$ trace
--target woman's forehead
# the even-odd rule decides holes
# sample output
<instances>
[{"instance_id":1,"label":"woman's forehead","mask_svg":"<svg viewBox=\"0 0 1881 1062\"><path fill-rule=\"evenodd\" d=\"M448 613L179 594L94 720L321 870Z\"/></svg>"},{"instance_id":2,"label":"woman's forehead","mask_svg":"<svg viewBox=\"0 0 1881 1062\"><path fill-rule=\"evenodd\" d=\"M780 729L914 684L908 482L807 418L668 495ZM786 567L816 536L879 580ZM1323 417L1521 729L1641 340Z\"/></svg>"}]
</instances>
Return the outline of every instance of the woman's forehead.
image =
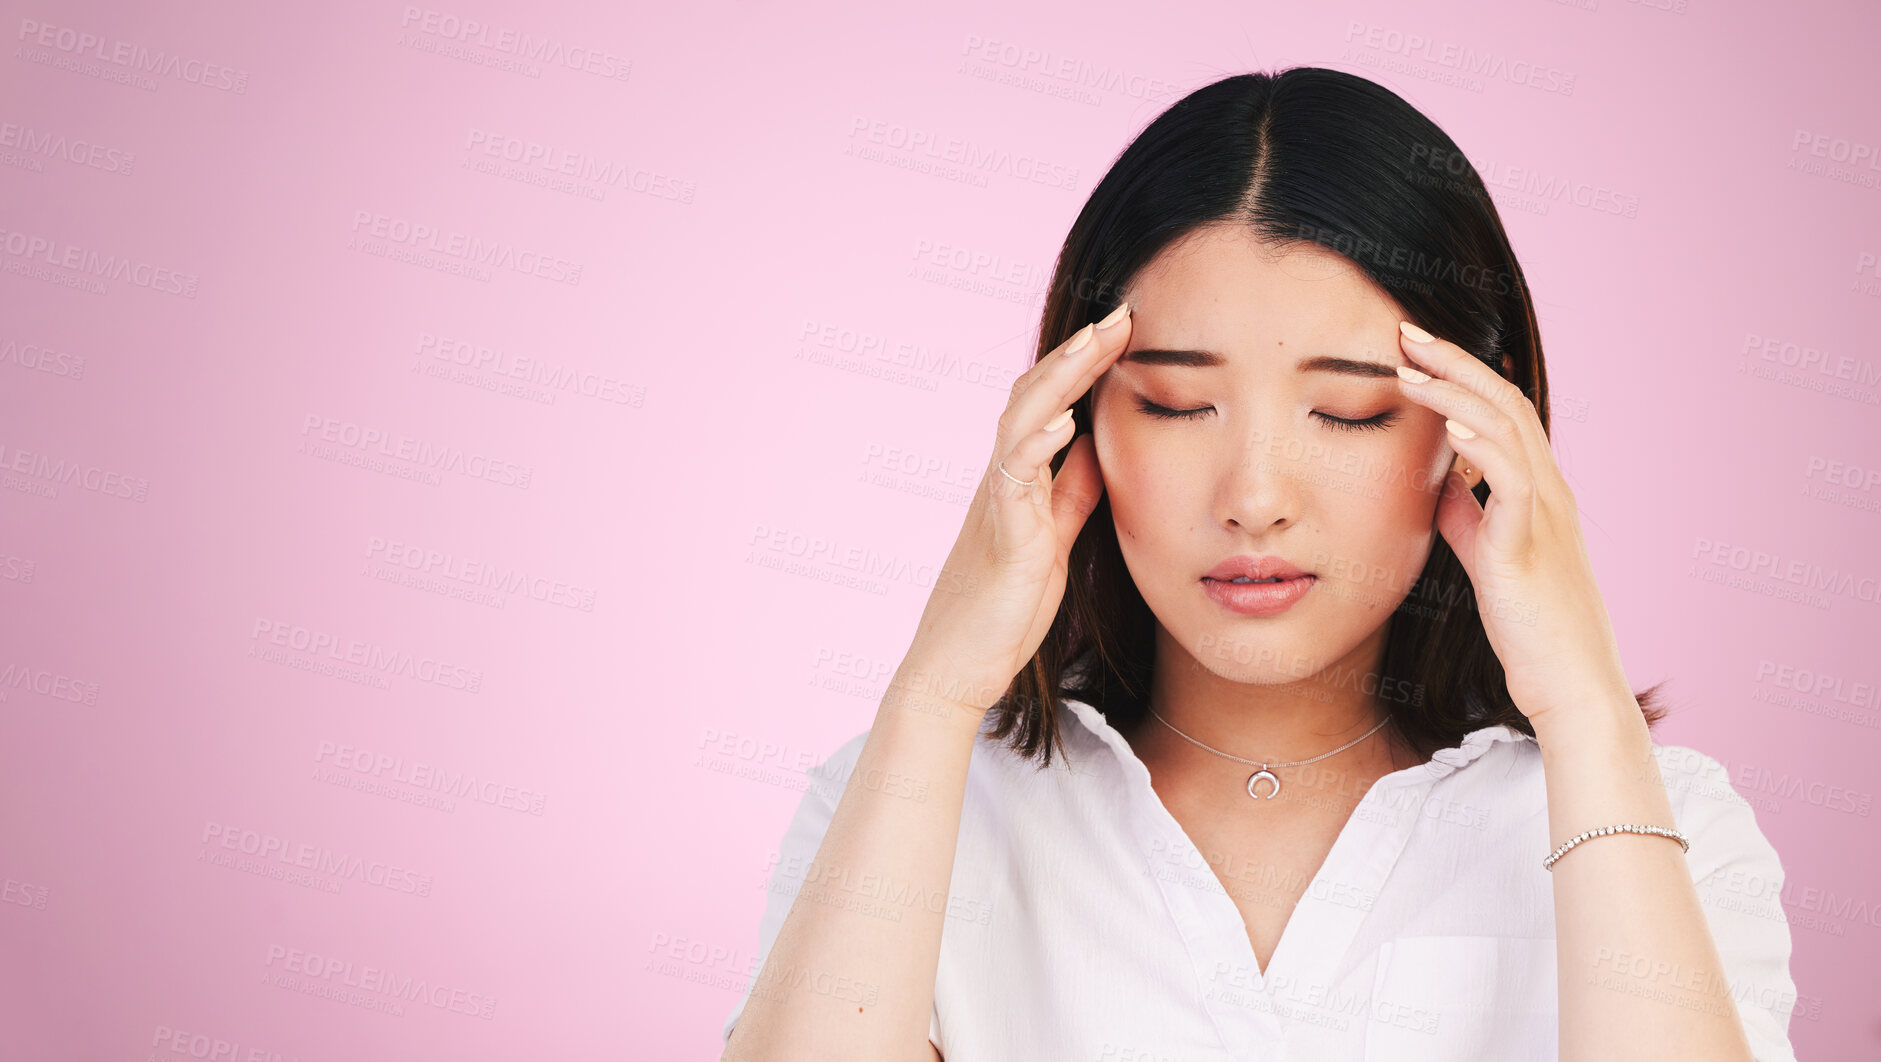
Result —
<instances>
[{"instance_id":1,"label":"woman's forehead","mask_svg":"<svg viewBox=\"0 0 1881 1062\"><path fill-rule=\"evenodd\" d=\"M1297 245L1284 249L1254 239L1251 233L1214 229L1184 238L1146 266L1121 293L1134 306L1132 347L1219 349L1223 345L1341 342L1394 330L1401 312L1373 280L1349 260L1315 245Z\"/></svg>"}]
</instances>

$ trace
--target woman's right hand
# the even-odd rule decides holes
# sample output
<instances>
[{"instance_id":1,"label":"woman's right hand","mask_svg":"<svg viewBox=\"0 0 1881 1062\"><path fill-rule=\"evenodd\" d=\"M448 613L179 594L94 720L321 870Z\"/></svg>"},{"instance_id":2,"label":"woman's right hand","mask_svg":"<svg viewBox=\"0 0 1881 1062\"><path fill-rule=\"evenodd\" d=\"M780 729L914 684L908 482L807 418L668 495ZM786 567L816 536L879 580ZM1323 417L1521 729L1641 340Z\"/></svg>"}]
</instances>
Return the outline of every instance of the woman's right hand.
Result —
<instances>
[{"instance_id":1,"label":"woman's right hand","mask_svg":"<svg viewBox=\"0 0 1881 1062\"><path fill-rule=\"evenodd\" d=\"M995 703L1036 652L1057 613L1065 589L1068 555L1075 539L1101 497L1103 485L1091 434L1078 435L1069 409L1114 362L1127 345L1133 322L1127 302L1107 318L1108 326L1086 325L1015 380L1007 408L999 418L994 447L957 539L931 593L897 685L983 712ZM1075 436L1074 442L1055 477L1050 459Z\"/></svg>"}]
</instances>

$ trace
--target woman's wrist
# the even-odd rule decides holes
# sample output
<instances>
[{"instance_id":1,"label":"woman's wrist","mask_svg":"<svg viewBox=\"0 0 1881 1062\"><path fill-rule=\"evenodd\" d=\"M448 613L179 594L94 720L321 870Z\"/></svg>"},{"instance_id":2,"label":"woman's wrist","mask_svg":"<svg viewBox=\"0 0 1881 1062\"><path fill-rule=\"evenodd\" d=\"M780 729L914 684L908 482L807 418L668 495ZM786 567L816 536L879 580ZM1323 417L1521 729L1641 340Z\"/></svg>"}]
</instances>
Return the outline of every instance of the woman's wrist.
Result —
<instances>
[{"instance_id":1,"label":"woman's wrist","mask_svg":"<svg viewBox=\"0 0 1881 1062\"><path fill-rule=\"evenodd\" d=\"M1544 750L1588 746L1610 746L1613 742L1636 738L1646 731L1643 713L1622 669L1588 667L1582 672L1589 677L1572 688L1555 688L1544 698L1518 698L1517 705L1531 724L1538 742Z\"/></svg>"},{"instance_id":2,"label":"woman's wrist","mask_svg":"<svg viewBox=\"0 0 1881 1062\"><path fill-rule=\"evenodd\" d=\"M1570 764L1589 764L1605 769L1619 768L1634 781L1656 780L1657 772L1652 768L1653 740L1639 704L1630 692L1590 693L1567 705L1530 717L1546 770Z\"/></svg>"},{"instance_id":3,"label":"woman's wrist","mask_svg":"<svg viewBox=\"0 0 1881 1062\"><path fill-rule=\"evenodd\" d=\"M911 652L895 673L882 700L883 708L969 723L976 730L990 707L998 701L1010 684L1010 679L996 686L982 676L974 677L943 656Z\"/></svg>"}]
</instances>

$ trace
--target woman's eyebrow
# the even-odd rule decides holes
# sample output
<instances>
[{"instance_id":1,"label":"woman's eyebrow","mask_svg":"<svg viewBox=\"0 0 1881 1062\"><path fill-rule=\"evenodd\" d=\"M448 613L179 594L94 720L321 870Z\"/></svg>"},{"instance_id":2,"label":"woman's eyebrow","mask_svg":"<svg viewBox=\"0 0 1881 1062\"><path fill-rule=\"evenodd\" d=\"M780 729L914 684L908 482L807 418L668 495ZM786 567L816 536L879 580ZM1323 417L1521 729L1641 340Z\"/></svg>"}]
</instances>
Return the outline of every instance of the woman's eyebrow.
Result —
<instances>
[{"instance_id":1,"label":"woman's eyebrow","mask_svg":"<svg viewBox=\"0 0 1881 1062\"><path fill-rule=\"evenodd\" d=\"M1224 366L1228 361L1223 355L1205 350L1152 349L1145 348L1126 352L1120 360L1137 364L1203 368Z\"/></svg>"},{"instance_id":2,"label":"woman's eyebrow","mask_svg":"<svg viewBox=\"0 0 1881 1062\"><path fill-rule=\"evenodd\" d=\"M1301 373L1319 371L1364 377L1394 377L1398 375L1396 367L1390 364L1332 356L1318 356L1305 359L1298 363L1296 370Z\"/></svg>"},{"instance_id":3,"label":"woman's eyebrow","mask_svg":"<svg viewBox=\"0 0 1881 1062\"><path fill-rule=\"evenodd\" d=\"M1138 364L1200 368L1220 367L1228 364L1228 358L1216 352L1197 349L1156 349L1147 348L1126 352L1121 360ZM1295 366L1298 373L1321 372L1372 378L1393 377L1397 375L1395 365L1335 356L1314 356L1302 360Z\"/></svg>"}]
</instances>

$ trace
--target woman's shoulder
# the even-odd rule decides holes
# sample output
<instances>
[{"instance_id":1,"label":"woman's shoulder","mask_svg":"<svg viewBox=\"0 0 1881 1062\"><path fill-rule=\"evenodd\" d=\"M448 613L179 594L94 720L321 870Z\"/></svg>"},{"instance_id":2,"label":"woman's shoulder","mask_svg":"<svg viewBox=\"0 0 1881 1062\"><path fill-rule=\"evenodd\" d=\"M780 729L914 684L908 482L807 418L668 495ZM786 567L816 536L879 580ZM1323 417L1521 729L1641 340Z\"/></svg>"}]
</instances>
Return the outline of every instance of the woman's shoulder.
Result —
<instances>
[{"instance_id":1,"label":"woman's shoulder","mask_svg":"<svg viewBox=\"0 0 1881 1062\"><path fill-rule=\"evenodd\" d=\"M1437 750L1423 766L1435 774L1446 775L1479 759L1519 766L1510 779L1539 780L1542 769L1542 753L1537 739L1505 724L1472 730L1457 745ZM1720 760L1692 746L1661 743L1654 737L1650 755L1674 800L1693 793L1727 801L1737 796L1730 783L1729 771Z\"/></svg>"},{"instance_id":2,"label":"woman's shoulder","mask_svg":"<svg viewBox=\"0 0 1881 1062\"><path fill-rule=\"evenodd\" d=\"M1655 740L1652 749L1653 757L1668 789L1676 795L1699 795L1709 799L1744 800L1731 786L1728 770L1720 760L1694 747L1675 744L1662 744Z\"/></svg>"},{"instance_id":3,"label":"woman's shoulder","mask_svg":"<svg viewBox=\"0 0 1881 1062\"><path fill-rule=\"evenodd\" d=\"M1754 804L1734 787L1729 770L1721 760L1693 746L1654 743L1653 756L1678 824L1692 845L1690 856L1700 880L1733 868L1753 867L1780 880L1781 860L1761 827Z\"/></svg>"},{"instance_id":4,"label":"woman's shoulder","mask_svg":"<svg viewBox=\"0 0 1881 1062\"><path fill-rule=\"evenodd\" d=\"M1656 776L1664 786L1676 825L1694 841L1694 864L1699 866L1696 838L1703 833L1711 851L1731 859L1767 859L1772 855L1751 801L1733 787L1730 771L1717 757L1691 745L1663 743L1653 739L1649 759L1641 758L1632 776L1643 780ZM1478 792L1485 786L1500 792L1499 800L1545 809L1546 780L1542 751L1535 738L1505 726L1483 728L1467 735L1458 746L1438 750L1429 761L1407 772L1414 776L1425 774L1440 782L1439 789L1455 787Z\"/></svg>"},{"instance_id":5,"label":"woman's shoulder","mask_svg":"<svg viewBox=\"0 0 1881 1062\"><path fill-rule=\"evenodd\" d=\"M1755 806L1733 786L1730 771L1720 759L1692 745L1662 743L1653 739L1649 759L1640 759L1634 777L1645 780L1656 776L1665 789L1676 825L1692 844L1690 855L1696 879L1702 880L1724 868L1752 865L1776 873L1780 863L1760 824ZM1517 788L1530 796L1538 809L1545 808L1546 778L1540 747L1534 738L1511 731L1508 740L1495 742L1476 762L1476 769L1462 772L1486 785ZM1448 748L1435 754L1431 764L1440 764L1459 753ZM1464 741L1487 740L1488 731L1477 731ZM1436 772L1449 773L1441 766L1425 765Z\"/></svg>"}]
</instances>

